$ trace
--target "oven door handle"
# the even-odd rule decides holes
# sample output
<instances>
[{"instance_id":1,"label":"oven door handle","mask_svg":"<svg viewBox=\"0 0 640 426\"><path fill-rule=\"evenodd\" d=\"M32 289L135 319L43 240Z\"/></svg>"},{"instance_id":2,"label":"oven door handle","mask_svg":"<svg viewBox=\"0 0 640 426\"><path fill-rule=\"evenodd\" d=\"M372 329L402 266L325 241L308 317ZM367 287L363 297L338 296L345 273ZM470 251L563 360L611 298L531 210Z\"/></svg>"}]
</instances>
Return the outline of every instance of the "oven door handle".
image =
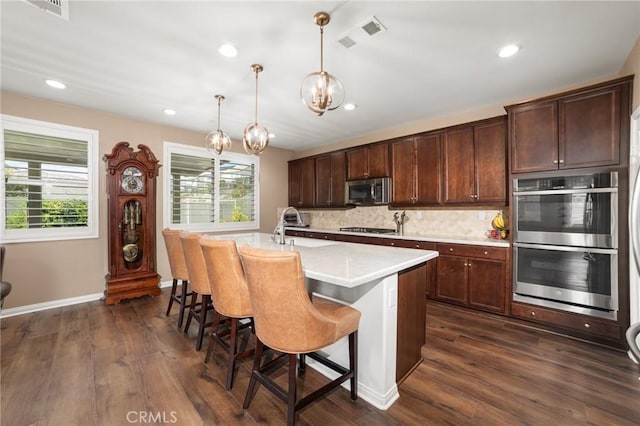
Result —
<instances>
[{"instance_id":1,"label":"oven door handle","mask_svg":"<svg viewBox=\"0 0 640 426\"><path fill-rule=\"evenodd\" d=\"M514 191L512 195L520 195L524 196L529 195L560 195L565 194L606 193L618 193L618 187L610 187L608 188L592 188L574 189L550 190L528 191Z\"/></svg>"},{"instance_id":2,"label":"oven door handle","mask_svg":"<svg viewBox=\"0 0 640 426\"><path fill-rule=\"evenodd\" d=\"M598 254L617 254L619 250L615 249L606 249L590 247L580 247L562 246L539 244L517 243L513 243L513 247L523 248L527 248L543 250L554 251L581 252L593 253Z\"/></svg>"}]
</instances>

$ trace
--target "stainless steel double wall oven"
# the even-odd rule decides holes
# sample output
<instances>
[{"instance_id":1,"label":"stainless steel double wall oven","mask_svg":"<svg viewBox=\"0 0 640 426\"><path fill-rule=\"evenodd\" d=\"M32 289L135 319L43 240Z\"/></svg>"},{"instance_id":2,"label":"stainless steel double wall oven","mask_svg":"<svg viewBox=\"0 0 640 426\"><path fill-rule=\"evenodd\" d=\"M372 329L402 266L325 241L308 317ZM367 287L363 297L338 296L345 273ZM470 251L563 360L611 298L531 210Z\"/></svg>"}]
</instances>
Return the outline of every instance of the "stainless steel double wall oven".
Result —
<instances>
[{"instance_id":1,"label":"stainless steel double wall oven","mask_svg":"<svg viewBox=\"0 0 640 426\"><path fill-rule=\"evenodd\" d=\"M514 179L513 186L514 243L513 298L518 301L611 319L617 319L618 303L617 285L618 269L618 172L603 173L558 177Z\"/></svg>"}]
</instances>

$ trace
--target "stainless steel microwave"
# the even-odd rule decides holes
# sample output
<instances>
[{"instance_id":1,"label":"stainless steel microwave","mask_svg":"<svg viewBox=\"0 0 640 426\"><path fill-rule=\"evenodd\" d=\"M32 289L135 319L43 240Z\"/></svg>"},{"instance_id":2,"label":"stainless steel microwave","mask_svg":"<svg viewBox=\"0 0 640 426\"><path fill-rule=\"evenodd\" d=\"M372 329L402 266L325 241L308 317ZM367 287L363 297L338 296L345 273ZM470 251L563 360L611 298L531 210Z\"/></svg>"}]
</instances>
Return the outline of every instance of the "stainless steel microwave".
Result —
<instances>
[{"instance_id":1,"label":"stainless steel microwave","mask_svg":"<svg viewBox=\"0 0 640 426\"><path fill-rule=\"evenodd\" d=\"M370 179L351 181L346 181L345 196L345 203L355 205L379 205L388 204L390 201L391 178L376 178L374 179Z\"/></svg>"}]
</instances>

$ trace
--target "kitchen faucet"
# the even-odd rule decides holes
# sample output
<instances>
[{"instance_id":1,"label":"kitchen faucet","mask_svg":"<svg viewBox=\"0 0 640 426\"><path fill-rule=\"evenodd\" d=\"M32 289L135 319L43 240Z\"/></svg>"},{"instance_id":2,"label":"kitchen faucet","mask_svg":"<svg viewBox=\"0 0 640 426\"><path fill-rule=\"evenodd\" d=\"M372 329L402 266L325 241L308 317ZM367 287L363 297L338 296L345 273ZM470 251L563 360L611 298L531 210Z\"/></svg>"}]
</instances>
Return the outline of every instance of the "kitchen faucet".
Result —
<instances>
[{"instance_id":1,"label":"kitchen faucet","mask_svg":"<svg viewBox=\"0 0 640 426\"><path fill-rule=\"evenodd\" d=\"M278 244L285 244L285 239L284 220L285 214L290 211L295 212L298 223L302 222L300 215L296 208L289 206L282 212L277 225L274 231L274 239L277 239Z\"/></svg>"}]
</instances>

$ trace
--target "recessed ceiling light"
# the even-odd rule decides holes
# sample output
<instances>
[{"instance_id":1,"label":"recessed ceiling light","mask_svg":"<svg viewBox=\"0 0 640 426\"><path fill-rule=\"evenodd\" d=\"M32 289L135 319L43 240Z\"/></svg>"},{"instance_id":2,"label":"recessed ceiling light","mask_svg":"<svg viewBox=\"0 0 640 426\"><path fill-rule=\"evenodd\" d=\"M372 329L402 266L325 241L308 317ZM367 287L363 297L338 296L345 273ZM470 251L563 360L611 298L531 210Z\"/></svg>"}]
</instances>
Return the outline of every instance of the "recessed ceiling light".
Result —
<instances>
[{"instance_id":1,"label":"recessed ceiling light","mask_svg":"<svg viewBox=\"0 0 640 426\"><path fill-rule=\"evenodd\" d=\"M67 86L63 83L59 81L50 79L48 79L44 82L48 85L53 88L60 89L65 89L66 87Z\"/></svg>"},{"instance_id":2,"label":"recessed ceiling light","mask_svg":"<svg viewBox=\"0 0 640 426\"><path fill-rule=\"evenodd\" d=\"M235 46L227 43L222 45L218 48L218 52L222 55L226 57L236 57L238 52Z\"/></svg>"},{"instance_id":3,"label":"recessed ceiling light","mask_svg":"<svg viewBox=\"0 0 640 426\"><path fill-rule=\"evenodd\" d=\"M352 103L348 103L344 105L343 108L348 111L351 111L357 108L357 105L356 105Z\"/></svg>"},{"instance_id":4,"label":"recessed ceiling light","mask_svg":"<svg viewBox=\"0 0 640 426\"><path fill-rule=\"evenodd\" d=\"M166 115L170 115L171 116L176 115L176 111L172 109L164 109L163 111Z\"/></svg>"},{"instance_id":5,"label":"recessed ceiling light","mask_svg":"<svg viewBox=\"0 0 640 426\"><path fill-rule=\"evenodd\" d=\"M501 58L506 58L512 56L518 52L520 48L516 45L508 45L501 48L498 54Z\"/></svg>"}]
</instances>

